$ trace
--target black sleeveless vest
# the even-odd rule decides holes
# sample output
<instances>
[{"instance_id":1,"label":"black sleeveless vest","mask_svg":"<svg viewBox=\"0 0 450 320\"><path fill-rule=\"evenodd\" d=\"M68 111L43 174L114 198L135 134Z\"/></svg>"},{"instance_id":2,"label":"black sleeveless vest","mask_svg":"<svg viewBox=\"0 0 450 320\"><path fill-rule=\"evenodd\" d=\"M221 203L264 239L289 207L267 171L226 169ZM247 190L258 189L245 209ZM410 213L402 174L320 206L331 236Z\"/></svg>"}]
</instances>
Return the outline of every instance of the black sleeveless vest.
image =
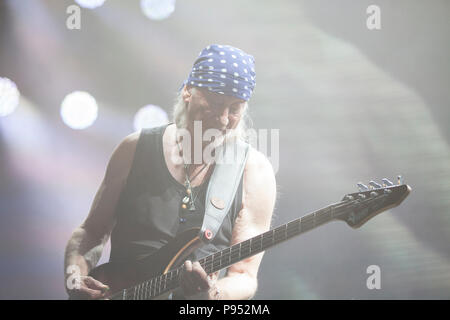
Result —
<instances>
[{"instance_id":1,"label":"black sleeveless vest","mask_svg":"<svg viewBox=\"0 0 450 320\"><path fill-rule=\"evenodd\" d=\"M133 163L125 186L120 196L116 211L116 223L111 236L111 246L110 261L128 261L142 258L158 250L182 231L195 227L201 227L203 221L204 213L206 192L209 179L193 189L196 211L192 212L181 209L181 201L185 194L185 187L172 176L168 169L164 158L162 138L167 125L161 127L141 130L134 157ZM235 220L242 204L242 177L233 203L222 225L213 242L195 252L189 259L194 261L229 246Z\"/></svg>"}]
</instances>

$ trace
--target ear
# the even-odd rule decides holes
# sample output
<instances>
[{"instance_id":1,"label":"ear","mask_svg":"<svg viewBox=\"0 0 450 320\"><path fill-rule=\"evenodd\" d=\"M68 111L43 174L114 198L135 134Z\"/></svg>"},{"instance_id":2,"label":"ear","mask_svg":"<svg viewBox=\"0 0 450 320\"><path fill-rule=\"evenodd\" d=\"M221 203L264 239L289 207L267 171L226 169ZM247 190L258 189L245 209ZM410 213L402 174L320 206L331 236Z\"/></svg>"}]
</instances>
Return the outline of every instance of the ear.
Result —
<instances>
[{"instance_id":1,"label":"ear","mask_svg":"<svg viewBox=\"0 0 450 320\"><path fill-rule=\"evenodd\" d=\"M185 85L182 90L182 97L184 102L187 103L188 103L192 94L191 95L192 86L186 85Z\"/></svg>"}]
</instances>

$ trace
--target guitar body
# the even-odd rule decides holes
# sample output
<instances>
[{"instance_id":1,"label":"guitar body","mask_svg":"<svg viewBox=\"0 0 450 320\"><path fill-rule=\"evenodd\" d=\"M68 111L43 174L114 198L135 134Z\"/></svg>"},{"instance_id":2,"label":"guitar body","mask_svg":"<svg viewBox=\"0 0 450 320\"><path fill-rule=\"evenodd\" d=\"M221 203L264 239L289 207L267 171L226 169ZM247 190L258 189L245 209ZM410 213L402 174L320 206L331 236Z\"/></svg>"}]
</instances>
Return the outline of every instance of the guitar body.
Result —
<instances>
[{"instance_id":1,"label":"guitar body","mask_svg":"<svg viewBox=\"0 0 450 320\"><path fill-rule=\"evenodd\" d=\"M96 267L88 274L94 278L110 287L109 296L113 295L119 291L136 285L150 278L166 273L172 269L180 266L190 254L202 246L203 243L198 236L199 228L196 228L187 230L178 236L152 255L136 261L128 263L109 262ZM166 298L171 292L157 298L162 299Z\"/></svg>"}]
</instances>

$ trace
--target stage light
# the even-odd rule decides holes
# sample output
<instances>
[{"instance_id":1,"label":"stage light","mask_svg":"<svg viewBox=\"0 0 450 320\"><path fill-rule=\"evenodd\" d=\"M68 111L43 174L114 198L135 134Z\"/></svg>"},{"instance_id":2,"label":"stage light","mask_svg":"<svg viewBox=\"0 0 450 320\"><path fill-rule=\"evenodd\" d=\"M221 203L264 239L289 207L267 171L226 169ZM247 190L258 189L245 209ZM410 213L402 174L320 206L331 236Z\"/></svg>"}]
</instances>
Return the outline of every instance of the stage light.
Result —
<instances>
[{"instance_id":1,"label":"stage light","mask_svg":"<svg viewBox=\"0 0 450 320\"><path fill-rule=\"evenodd\" d=\"M148 105L141 108L136 114L134 118L134 127L137 132L143 128L148 128L160 126L165 124L169 122L167 113L163 109L158 106L154 105Z\"/></svg>"},{"instance_id":2,"label":"stage light","mask_svg":"<svg viewBox=\"0 0 450 320\"><path fill-rule=\"evenodd\" d=\"M162 20L167 18L174 12L175 8L175 0L141 0L141 8L144 14L149 18L153 20Z\"/></svg>"},{"instance_id":3,"label":"stage light","mask_svg":"<svg viewBox=\"0 0 450 320\"><path fill-rule=\"evenodd\" d=\"M17 107L19 103L20 94L15 83L7 78L0 78L0 117L6 116L14 112Z\"/></svg>"},{"instance_id":4,"label":"stage light","mask_svg":"<svg viewBox=\"0 0 450 320\"><path fill-rule=\"evenodd\" d=\"M75 0L75 2L83 8L94 9L103 5L105 1L106 0Z\"/></svg>"},{"instance_id":5,"label":"stage light","mask_svg":"<svg viewBox=\"0 0 450 320\"><path fill-rule=\"evenodd\" d=\"M98 111L98 107L96 101L89 93L80 91L75 91L75 92L68 94L64 99L62 103L60 112L63 122L68 126L72 128L77 130L84 129L92 125L95 121L97 117Z\"/></svg>"}]
</instances>

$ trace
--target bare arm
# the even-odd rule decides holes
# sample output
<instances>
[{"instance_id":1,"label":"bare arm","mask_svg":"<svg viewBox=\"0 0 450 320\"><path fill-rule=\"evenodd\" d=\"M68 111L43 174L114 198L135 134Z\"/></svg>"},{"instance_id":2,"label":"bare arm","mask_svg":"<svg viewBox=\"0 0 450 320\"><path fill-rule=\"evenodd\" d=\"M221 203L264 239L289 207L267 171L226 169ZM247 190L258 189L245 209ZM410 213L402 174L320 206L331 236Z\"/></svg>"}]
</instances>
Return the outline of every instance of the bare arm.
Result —
<instances>
[{"instance_id":1,"label":"bare arm","mask_svg":"<svg viewBox=\"0 0 450 320\"><path fill-rule=\"evenodd\" d=\"M86 219L79 227L75 229L66 247L65 256L65 279L69 276L67 272L69 266L77 266L83 279L98 262L100 258L103 248L109 237L115 223L114 213L119 197L127 178L133 160L139 133L133 133L125 138L114 151L108 164L104 178L97 192L89 213ZM107 287L93 279L88 279L82 285L84 293L93 298L98 297L102 290ZM73 293L66 287L69 294Z\"/></svg>"},{"instance_id":2,"label":"bare arm","mask_svg":"<svg viewBox=\"0 0 450 320\"><path fill-rule=\"evenodd\" d=\"M269 230L276 197L276 183L274 173L270 162L260 153L252 148L244 173L243 196L243 207L236 220L231 241L231 245L244 241L268 230ZM264 253L261 253L243 260L229 267L227 276L217 281L206 278L206 273L197 262L193 264L188 260L185 264L185 268L193 275L185 282L188 284L195 282L198 287L204 288L204 291L190 295L188 286L185 286L184 291L188 298L201 299L249 299L253 297L256 292L257 286L257 274Z\"/></svg>"}]
</instances>

